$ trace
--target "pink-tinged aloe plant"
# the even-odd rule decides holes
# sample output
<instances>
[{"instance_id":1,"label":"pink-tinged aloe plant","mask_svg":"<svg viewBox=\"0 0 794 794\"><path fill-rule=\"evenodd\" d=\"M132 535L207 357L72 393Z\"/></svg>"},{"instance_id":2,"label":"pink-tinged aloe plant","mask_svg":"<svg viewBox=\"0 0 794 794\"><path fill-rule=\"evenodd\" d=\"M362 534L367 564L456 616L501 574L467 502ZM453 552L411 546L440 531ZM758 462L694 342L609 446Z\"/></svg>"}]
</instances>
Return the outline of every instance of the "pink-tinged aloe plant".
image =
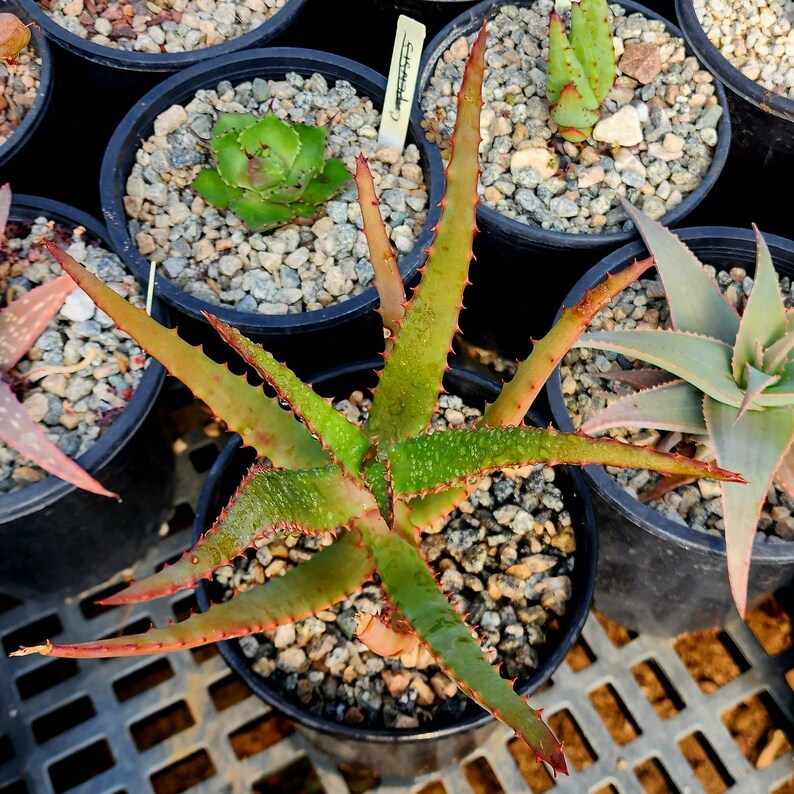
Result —
<instances>
[{"instance_id":1,"label":"pink-tinged aloe plant","mask_svg":"<svg viewBox=\"0 0 794 794\"><path fill-rule=\"evenodd\" d=\"M583 423L582 432L593 433L617 427L649 428L697 436L699 457L741 473L750 484L721 483L729 579L738 613L745 616L750 559L759 515L773 482L794 498L794 451L794 314L785 307L768 246L756 228L757 254L754 284L741 314L728 302L697 259L677 236L624 201L624 208L637 227L653 257L669 304L671 327L666 330L622 329L584 333L574 346L613 351L660 368L609 373L615 378L640 386L641 390L613 402ZM684 477L668 477L642 497L647 501L691 480Z\"/></svg>"},{"instance_id":2,"label":"pink-tinged aloe plant","mask_svg":"<svg viewBox=\"0 0 794 794\"><path fill-rule=\"evenodd\" d=\"M94 493L115 497L64 453L47 437L39 424L29 414L17 398L9 383L13 380L13 368L25 355L59 311L68 295L74 290L75 284L66 274L30 290L0 311L0 440L48 472L79 487ZM0 243L5 237L5 231L11 204L11 189L6 183L0 190Z\"/></svg>"},{"instance_id":3,"label":"pink-tinged aloe plant","mask_svg":"<svg viewBox=\"0 0 794 794\"><path fill-rule=\"evenodd\" d=\"M278 393L275 399L209 359L133 307L51 245L66 270L97 303L199 397L267 461L255 464L222 514L202 539L176 564L104 600L118 605L166 595L196 585L272 530L302 532L337 531L337 539L304 564L181 623L135 635L75 644L46 644L16 652L76 657L100 657L173 651L269 629L306 617L346 598L376 573L393 608L388 615L359 618L357 636L378 654L398 654L421 642L460 689L512 729L558 772L567 772L562 746L535 711L487 659L472 632L441 591L417 547L421 529L441 521L473 490L479 477L509 465L600 462L608 465L649 467L666 473L736 480L736 475L697 461L606 440L523 426L523 418L539 388L596 312L651 265L643 261L593 289L537 345L475 429L429 432L467 280L477 203L479 125L486 31L483 27L472 51L463 81L443 209L420 284L407 306L382 226L363 159L358 162L358 184L384 320L392 341L365 426L353 425L272 356L231 327L208 315L215 328ZM292 412L282 409L278 400L289 403Z\"/></svg>"}]
</instances>

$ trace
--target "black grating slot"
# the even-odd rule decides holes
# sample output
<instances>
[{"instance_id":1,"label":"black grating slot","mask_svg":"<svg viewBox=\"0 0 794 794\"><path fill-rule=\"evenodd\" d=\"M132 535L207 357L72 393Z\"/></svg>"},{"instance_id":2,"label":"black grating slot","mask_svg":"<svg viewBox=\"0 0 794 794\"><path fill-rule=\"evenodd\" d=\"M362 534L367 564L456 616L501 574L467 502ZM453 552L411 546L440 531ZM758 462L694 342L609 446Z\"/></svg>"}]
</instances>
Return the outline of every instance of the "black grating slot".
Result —
<instances>
[{"instance_id":1,"label":"black grating slot","mask_svg":"<svg viewBox=\"0 0 794 794\"><path fill-rule=\"evenodd\" d=\"M173 515L168 522L169 532L173 534L192 528L195 514L190 504L186 502L182 502L175 507Z\"/></svg>"},{"instance_id":2,"label":"black grating slot","mask_svg":"<svg viewBox=\"0 0 794 794\"><path fill-rule=\"evenodd\" d=\"M76 660L68 658L58 658L45 663L36 669L19 677L16 681L16 686L20 697L24 700L55 687L78 674L79 668Z\"/></svg>"},{"instance_id":3,"label":"black grating slot","mask_svg":"<svg viewBox=\"0 0 794 794\"><path fill-rule=\"evenodd\" d=\"M189 709L184 701L180 701L161 710L132 725L130 731L137 748L142 752L189 728L194 725L195 721Z\"/></svg>"},{"instance_id":4,"label":"black grating slot","mask_svg":"<svg viewBox=\"0 0 794 794\"><path fill-rule=\"evenodd\" d=\"M202 750L181 759L151 776L151 781L155 794L178 794L214 776L216 771L211 759L206 751Z\"/></svg>"},{"instance_id":5,"label":"black grating slot","mask_svg":"<svg viewBox=\"0 0 794 794\"><path fill-rule=\"evenodd\" d=\"M14 749L10 737L5 735L0 735L0 764L6 763L14 757Z\"/></svg>"},{"instance_id":6,"label":"black grating slot","mask_svg":"<svg viewBox=\"0 0 794 794\"><path fill-rule=\"evenodd\" d=\"M58 707L32 721L31 729L37 742L42 743L90 719L97 714L92 702L88 696L84 696Z\"/></svg>"},{"instance_id":7,"label":"black grating slot","mask_svg":"<svg viewBox=\"0 0 794 794\"><path fill-rule=\"evenodd\" d=\"M285 768L254 783L251 794L296 794L301 791L307 794L324 794L325 790L309 759L304 756L297 761Z\"/></svg>"},{"instance_id":8,"label":"black grating slot","mask_svg":"<svg viewBox=\"0 0 794 794\"><path fill-rule=\"evenodd\" d=\"M124 702L174 677L173 669L165 658L161 658L113 682L113 688L117 701Z\"/></svg>"},{"instance_id":9,"label":"black grating slot","mask_svg":"<svg viewBox=\"0 0 794 794\"><path fill-rule=\"evenodd\" d=\"M0 785L0 794L29 794L29 789L23 780L16 780L7 785Z\"/></svg>"},{"instance_id":10,"label":"black grating slot","mask_svg":"<svg viewBox=\"0 0 794 794\"><path fill-rule=\"evenodd\" d=\"M6 654L16 651L20 646L31 646L39 644L61 633L63 628L60 620L56 614L49 614L3 636L2 641Z\"/></svg>"},{"instance_id":11,"label":"black grating slot","mask_svg":"<svg viewBox=\"0 0 794 794\"><path fill-rule=\"evenodd\" d=\"M112 768L115 763L109 744L105 741L98 741L91 745L83 748L51 765L48 770L49 776L56 794L68 791L102 773Z\"/></svg>"},{"instance_id":12,"label":"black grating slot","mask_svg":"<svg viewBox=\"0 0 794 794\"><path fill-rule=\"evenodd\" d=\"M80 601L80 609L82 614L85 619L90 620L101 615L110 610L119 608L118 606L98 604L97 602L117 593L125 589L128 585L124 582L120 582L108 587L93 593L87 598Z\"/></svg>"},{"instance_id":13,"label":"black grating slot","mask_svg":"<svg viewBox=\"0 0 794 794\"><path fill-rule=\"evenodd\" d=\"M189 457L195 469L199 473L203 473L208 471L218 457L219 451L215 444L207 444L190 452Z\"/></svg>"}]
</instances>

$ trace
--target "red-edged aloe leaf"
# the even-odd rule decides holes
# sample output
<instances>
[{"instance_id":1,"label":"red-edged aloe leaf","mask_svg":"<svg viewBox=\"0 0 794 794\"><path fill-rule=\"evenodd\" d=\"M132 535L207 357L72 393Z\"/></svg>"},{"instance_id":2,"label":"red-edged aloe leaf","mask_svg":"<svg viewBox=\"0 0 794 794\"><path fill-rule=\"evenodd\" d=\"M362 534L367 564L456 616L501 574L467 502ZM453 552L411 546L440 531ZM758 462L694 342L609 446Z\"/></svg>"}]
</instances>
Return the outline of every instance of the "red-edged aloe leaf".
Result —
<instances>
[{"instance_id":1,"label":"red-edged aloe leaf","mask_svg":"<svg viewBox=\"0 0 794 794\"><path fill-rule=\"evenodd\" d=\"M741 616L745 616L750 559L759 515L779 464L790 448L794 434L794 411L789 407L767 409L763 411L747 411L740 417L736 408L705 397L704 413L719 465L739 470L748 483L742 485L726 483L722 485L723 505L729 578L734 601Z\"/></svg>"},{"instance_id":2,"label":"red-edged aloe leaf","mask_svg":"<svg viewBox=\"0 0 794 794\"><path fill-rule=\"evenodd\" d=\"M643 503L652 501L660 498L665 494L677 488L694 482L696 478L669 475L662 478L651 487L637 494L637 499Z\"/></svg>"},{"instance_id":3,"label":"red-edged aloe leaf","mask_svg":"<svg viewBox=\"0 0 794 794\"><path fill-rule=\"evenodd\" d=\"M590 434L598 433L610 428L621 427L654 428L661 430L703 435L707 432L702 406L703 394L689 383L679 380L650 389L625 396L613 402L584 422L580 429L583 433Z\"/></svg>"},{"instance_id":4,"label":"red-edged aloe leaf","mask_svg":"<svg viewBox=\"0 0 794 794\"><path fill-rule=\"evenodd\" d=\"M365 157L360 154L356 159L355 180L358 192L358 201L362 214L363 225L369 248L370 258L374 273L374 280L380 302L379 310L385 330L388 334L386 338L386 351L390 350L399 332L401 321L405 313L405 292L394 252L388 238L376 194L374 182Z\"/></svg>"},{"instance_id":5,"label":"red-edged aloe leaf","mask_svg":"<svg viewBox=\"0 0 794 794\"><path fill-rule=\"evenodd\" d=\"M45 434L39 424L32 419L6 383L0 381L0 440L50 473L82 489L101 495L118 498L118 494L108 491L104 487L61 451Z\"/></svg>"},{"instance_id":6,"label":"red-edged aloe leaf","mask_svg":"<svg viewBox=\"0 0 794 794\"><path fill-rule=\"evenodd\" d=\"M366 613L356 613L355 618L356 628L354 633L356 638L369 648L374 653L385 658L396 658L415 649L420 643L419 638L408 625L396 625L391 616L383 616Z\"/></svg>"},{"instance_id":7,"label":"red-edged aloe leaf","mask_svg":"<svg viewBox=\"0 0 794 794\"><path fill-rule=\"evenodd\" d=\"M549 25L549 58L546 81L546 95L552 105L557 105L566 86L574 85L580 97L581 107L596 111L599 104L585 75L582 65L578 60L569 39L562 19L557 12L553 11L550 16Z\"/></svg>"},{"instance_id":8,"label":"red-edged aloe leaf","mask_svg":"<svg viewBox=\"0 0 794 794\"><path fill-rule=\"evenodd\" d=\"M565 130L564 138L572 142L580 142L586 139L599 117L597 107L588 107L582 98L582 93L576 85L570 83L565 86L561 92L557 103L551 108L551 116L560 129L561 134Z\"/></svg>"},{"instance_id":9,"label":"red-edged aloe leaf","mask_svg":"<svg viewBox=\"0 0 794 794\"><path fill-rule=\"evenodd\" d=\"M280 408L277 401L266 396L262 390L249 384L244 376L237 376L178 337L175 331L165 328L105 285L54 244L45 240L45 246L69 275L120 328L128 333L149 353L154 356L176 377L192 390L197 397L204 401L214 414L224 419L229 429L240 434L245 444L255 448L259 456L268 458L277 466L307 468L328 464L329 457L305 427L295 420L292 414Z\"/></svg>"},{"instance_id":10,"label":"red-edged aloe leaf","mask_svg":"<svg viewBox=\"0 0 794 794\"><path fill-rule=\"evenodd\" d=\"M227 506L204 537L176 563L108 598L102 603L113 604L130 603L167 595L195 585L200 578L209 578L216 569L241 554L257 540L274 531L310 533L333 531L348 524L352 519L374 507L374 501L369 494L358 487L335 467L297 471L269 468L260 464L252 467Z\"/></svg>"},{"instance_id":11,"label":"red-edged aloe leaf","mask_svg":"<svg viewBox=\"0 0 794 794\"><path fill-rule=\"evenodd\" d=\"M584 334L574 343L574 347L587 347L616 352L660 367L677 376L686 380L701 391L723 402L737 406L741 405L744 395L731 376L731 348L726 344L715 339L682 332L661 330L619 330L615 331L598 331Z\"/></svg>"},{"instance_id":12,"label":"red-edged aloe leaf","mask_svg":"<svg viewBox=\"0 0 794 794\"><path fill-rule=\"evenodd\" d=\"M368 420L368 431L385 442L402 439L421 432L428 426L436 404L453 336L455 332L472 251L472 241L476 225L477 189L479 170L479 123L487 30L484 22L471 51L458 98L457 115L451 157L446 172L446 189L441 216L420 284L409 303L398 338L382 372Z\"/></svg>"},{"instance_id":13,"label":"red-edged aloe leaf","mask_svg":"<svg viewBox=\"0 0 794 794\"><path fill-rule=\"evenodd\" d=\"M9 183L4 183L0 189L0 242L5 238L5 231L10 211L12 199L12 192Z\"/></svg>"},{"instance_id":14,"label":"red-edged aloe leaf","mask_svg":"<svg viewBox=\"0 0 794 794\"><path fill-rule=\"evenodd\" d=\"M794 498L794 449L790 448L781 461L775 473L775 484L789 496L789 498Z\"/></svg>"},{"instance_id":15,"label":"red-edged aloe leaf","mask_svg":"<svg viewBox=\"0 0 794 794\"><path fill-rule=\"evenodd\" d=\"M587 291L580 301L572 307L564 309L559 319L545 336L534 343L532 352L518 367L512 379L504 385L497 399L486 409L484 423L492 427L511 425L517 425L521 422L553 370L598 313L626 288L636 281L653 263L652 257L642 261L636 261L615 275L608 275L602 283Z\"/></svg>"},{"instance_id":16,"label":"red-edged aloe leaf","mask_svg":"<svg viewBox=\"0 0 794 794\"><path fill-rule=\"evenodd\" d=\"M581 0L571 5L571 30L569 38L572 47L587 76L588 82L592 89L597 102L601 103L611 90L616 78L616 63L608 8L606 0Z\"/></svg>"},{"instance_id":17,"label":"red-edged aloe leaf","mask_svg":"<svg viewBox=\"0 0 794 794\"><path fill-rule=\"evenodd\" d=\"M350 476L360 480L359 470L363 459L370 446L370 441L361 430L349 421L328 402L300 380L288 367L278 361L267 351L241 334L237 329L204 312L205 317L225 341L238 352L245 361L265 380L273 386L281 398L287 402L292 409Z\"/></svg>"},{"instance_id":18,"label":"red-edged aloe leaf","mask_svg":"<svg viewBox=\"0 0 794 794\"><path fill-rule=\"evenodd\" d=\"M505 467L535 464L600 465L651 469L658 472L708 477L719 480L742 481L739 475L703 462L680 456L622 443L612 439L594 439L584 435L564 433L552 429L526 428L488 428L438 432L399 442L388 449L393 486L395 494L418 494Z\"/></svg>"},{"instance_id":19,"label":"red-edged aloe leaf","mask_svg":"<svg viewBox=\"0 0 794 794\"><path fill-rule=\"evenodd\" d=\"M17 656L39 653L45 655L80 658L142 655L183 650L214 642L268 630L310 616L344 599L360 587L373 571L373 563L357 532L347 532L309 560L260 586L236 595L229 601L214 605L206 612L193 615L183 622L151 630L143 634L123 636L80 643L59 645L45 644L21 649L10 655Z\"/></svg>"},{"instance_id":20,"label":"red-edged aloe leaf","mask_svg":"<svg viewBox=\"0 0 794 794\"><path fill-rule=\"evenodd\" d=\"M621 199L622 206L637 228L654 259L668 300L673 327L678 330L714 337L733 346L739 327L739 316L724 298L718 286L706 275L702 265L682 241L665 227L650 218L625 200Z\"/></svg>"},{"instance_id":21,"label":"red-edged aloe leaf","mask_svg":"<svg viewBox=\"0 0 794 794\"><path fill-rule=\"evenodd\" d=\"M738 332L735 339L732 369L734 379L739 383L747 364L757 364L755 358L756 345L760 343L761 348L765 349L786 335L786 311L769 249L757 228L753 225L757 244L756 267L752 289L741 317Z\"/></svg>"},{"instance_id":22,"label":"red-edged aloe leaf","mask_svg":"<svg viewBox=\"0 0 794 794\"><path fill-rule=\"evenodd\" d=\"M561 744L542 720L538 711L532 709L524 699L513 690L511 683L500 676L496 667L488 662L472 633L443 595L417 550L406 540L396 533L390 532L380 523L361 521L359 525L382 581L383 588L400 613L405 617L442 668L457 684L462 691L515 731L544 760L557 772L568 773Z\"/></svg>"},{"instance_id":23,"label":"red-edged aloe leaf","mask_svg":"<svg viewBox=\"0 0 794 794\"><path fill-rule=\"evenodd\" d=\"M25 355L63 305L66 298L75 288L74 282L65 274L32 289L10 304L0 314L0 372L7 372Z\"/></svg>"},{"instance_id":24,"label":"red-edged aloe leaf","mask_svg":"<svg viewBox=\"0 0 794 794\"><path fill-rule=\"evenodd\" d=\"M762 367L766 372L772 372L776 370L785 363L794 347L794 332L789 330L786 334L766 349L763 354Z\"/></svg>"}]
</instances>

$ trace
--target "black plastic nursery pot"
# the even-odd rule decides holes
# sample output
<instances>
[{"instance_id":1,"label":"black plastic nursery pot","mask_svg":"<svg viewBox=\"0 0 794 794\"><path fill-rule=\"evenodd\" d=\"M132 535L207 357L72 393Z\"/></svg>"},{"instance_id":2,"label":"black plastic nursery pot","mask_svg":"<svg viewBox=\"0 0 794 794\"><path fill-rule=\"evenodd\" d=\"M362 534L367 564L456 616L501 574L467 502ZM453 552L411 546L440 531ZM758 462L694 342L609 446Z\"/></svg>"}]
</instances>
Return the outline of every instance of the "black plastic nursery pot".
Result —
<instances>
[{"instance_id":1,"label":"black plastic nursery pot","mask_svg":"<svg viewBox=\"0 0 794 794\"><path fill-rule=\"evenodd\" d=\"M787 155L794 154L794 101L767 88L742 74L710 41L698 19L692 0L675 0L675 9L679 25L690 47L700 60L728 90L728 100L733 123L733 139L736 146L758 155L767 156L775 152Z\"/></svg>"},{"instance_id":2,"label":"black plastic nursery pot","mask_svg":"<svg viewBox=\"0 0 794 794\"><path fill-rule=\"evenodd\" d=\"M360 63L326 52L297 48L270 48L243 52L216 58L170 77L146 94L123 118L109 142L102 165L100 187L103 208L111 241L130 269L146 282L150 265L139 251L129 231L123 201L126 182L141 141L151 134L155 117L174 104L188 101L199 89L214 87L222 80L241 82L255 78L282 79L288 71L308 76L317 71L328 79L349 81L360 94L368 95L376 106L382 106L387 79ZM203 343L211 356L228 356L228 346L218 344L218 338L201 313L205 310L232 325L302 374L376 355L383 347L382 324L375 310L379 303L374 285L348 300L321 309L286 315L249 314L198 300L159 274L155 278L154 292L175 311L175 321L191 341ZM417 111L411 117L407 142L416 144L429 196L426 222L412 250L398 259L404 284L412 286L432 239L432 229L440 214L439 202L443 193L444 174L439 152L425 141Z\"/></svg>"},{"instance_id":3,"label":"black plastic nursery pot","mask_svg":"<svg viewBox=\"0 0 794 794\"><path fill-rule=\"evenodd\" d=\"M152 358L128 404L103 435L75 461L110 490L121 495L123 502L89 493L51 475L20 490L0 496L0 592L20 598L75 594L101 583L139 559L158 540L158 532L172 508L174 458L166 423L157 408L156 402L166 375L165 369ZM90 215L62 203L27 195L14 195L10 221L30 222L43 215L68 229L79 224L87 229L90 236L112 251L103 225ZM152 316L164 325L168 323L167 308L157 299L152 304Z\"/></svg>"},{"instance_id":4,"label":"black plastic nursery pot","mask_svg":"<svg viewBox=\"0 0 794 794\"><path fill-rule=\"evenodd\" d=\"M470 278L474 286L467 292L465 304L469 310L461 316L464 335L487 346L495 347L508 356L522 360L531 350L530 338L543 336L550 326L561 299L578 277L605 255L639 237L637 230L599 234L577 234L549 230L512 219L483 204L477 209L477 220L481 233L475 241L476 261L472 263ZM476 33L485 20L494 18L503 5L530 6L532 0L485 0L462 13L440 31L423 52L416 95L421 97L441 56L458 38ZM705 199L714 186L726 162L730 147L731 129L729 113L724 112L718 124L718 140L709 169L696 189L685 196L682 202L661 218L661 222L670 227L676 226ZM664 16L632 0L620 0L619 4L631 13L639 12L648 18L661 21L674 36L682 37L681 31ZM716 91L721 107L728 107L724 88L717 82Z\"/></svg>"},{"instance_id":5,"label":"black plastic nursery pot","mask_svg":"<svg viewBox=\"0 0 794 794\"><path fill-rule=\"evenodd\" d=\"M599 532L599 555L595 607L622 625L644 634L669 637L722 625L739 616L729 589L725 539L674 521L635 499L599 466L586 466L583 471L593 498ZM755 238L750 230L713 226L678 229L676 234L702 262L719 268L739 265L752 275L755 267ZM759 535L755 539L750 566L748 605L794 580L794 542L764 542ZM614 273L647 256L645 245L638 241L622 248L600 261L575 284L562 304L568 307L581 298L585 290L601 282L608 273ZM573 431L573 425L563 399L559 366L546 385L553 422L563 431ZM764 234L779 274L794 278L794 242L776 235Z\"/></svg>"},{"instance_id":6,"label":"black plastic nursery pot","mask_svg":"<svg viewBox=\"0 0 794 794\"><path fill-rule=\"evenodd\" d=\"M47 40L34 23L30 27L31 38L28 46L37 54L41 61L40 84L33 103L28 112L9 138L0 148L0 167L4 170L14 157L34 139L50 107L53 85L53 57ZM25 9L12 1L3 11L14 13L26 24L31 20ZM3 183L8 180L1 175Z\"/></svg>"},{"instance_id":7,"label":"black plastic nursery pot","mask_svg":"<svg viewBox=\"0 0 794 794\"><path fill-rule=\"evenodd\" d=\"M361 727L334 722L300 709L251 668L251 661L245 656L236 639L218 643L219 651L227 663L260 698L293 721L304 736L327 755L352 770L372 769L382 776L420 775L457 762L476 749L497 727L496 719L472 702L461 719L452 724L429 724L414 730L381 729ZM518 679L517 690L528 697L549 680L579 637L592 603L598 543L592 509L581 471L558 466L559 481L570 502L577 545L572 580L572 595L564 615L544 646L538 649L540 660L537 669ZM198 502L193 531L193 540L210 527L239 484L241 478L254 459L253 450L240 448L240 437L235 434L228 441L209 473ZM356 389L370 390L377 382L376 368L382 367L382 361L371 360L328 371L310 380L317 391L327 397L345 398ZM444 387L471 405L482 407L499 395L499 384L467 370L453 367L445 376ZM197 597L202 612L209 608L214 585L203 580L198 586ZM531 410L527 419L542 426L547 424Z\"/></svg>"}]
</instances>

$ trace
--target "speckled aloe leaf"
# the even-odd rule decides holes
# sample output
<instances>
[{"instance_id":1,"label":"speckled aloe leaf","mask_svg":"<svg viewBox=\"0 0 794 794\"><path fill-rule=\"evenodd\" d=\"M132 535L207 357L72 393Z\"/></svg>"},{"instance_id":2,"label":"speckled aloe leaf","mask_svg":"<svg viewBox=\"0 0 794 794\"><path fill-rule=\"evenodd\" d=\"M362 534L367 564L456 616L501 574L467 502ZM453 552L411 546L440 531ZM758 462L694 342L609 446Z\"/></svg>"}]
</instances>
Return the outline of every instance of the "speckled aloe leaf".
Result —
<instances>
[{"instance_id":1,"label":"speckled aloe leaf","mask_svg":"<svg viewBox=\"0 0 794 794\"><path fill-rule=\"evenodd\" d=\"M421 282L410 302L398 337L381 374L368 421L368 432L385 442L403 439L426 430L434 411L453 336L455 332L471 256L472 230L476 228L478 168L479 122L487 31L484 24L473 46L466 66L458 103L452 153L446 172L447 186L434 242L430 249Z\"/></svg>"},{"instance_id":2,"label":"speckled aloe leaf","mask_svg":"<svg viewBox=\"0 0 794 794\"><path fill-rule=\"evenodd\" d=\"M569 39L572 47L587 76L589 84L598 103L603 101L612 88L616 75L616 64L608 6L606 0L580 0L571 4L571 28Z\"/></svg>"},{"instance_id":3,"label":"speckled aloe leaf","mask_svg":"<svg viewBox=\"0 0 794 794\"><path fill-rule=\"evenodd\" d=\"M769 408L762 412L747 411L740 416L737 409L707 397L704 402L704 411L707 425L716 453L717 462L722 466L741 471L748 484L737 485L729 483L722 483L723 507L729 576L732 594L740 615L744 617L746 613L748 577L752 547L759 516L776 469L790 448L794 434L794 411L791 407Z\"/></svg>"},{"instance_id":4,"label":"speckled aloe leaf","mask_svg":"<svg viewBox=\"0 0 794 794\"><path fill-rule=\"evenodd\" d=\"M357 427L350 422L327 401L305 384L286 366L275 359L273 355L246 337L237 329L206 312L204 316L221 337L266 381L274 387L280 397L288 403L297 417L303 421L313 435L317 436L320 442L350 477L360 479L360 468L365 455L371 445L370 439Z\"/></svg>"},{"instance_id":5,"label":"speckled aloe leaf","mask_svg":"<svg viewBox=\"0 0 794 794\"><path fill-rule=\"evenodd\" d=\"M638 210L627 201L621 200L623 208L637 228L650 252L654 257L669 305L672 322L674 329L713 337L733 347L739 328L739 316L724 298L718 287L706 274L700 262L676 235Z\"/></svg>"},{"instance_id":6,"label":"speckled aloe leaf","mask_svg":"<svg viewBox=\"0 0 794 794\"><path fill-rule=\"evenodd\" d=\"M377 199L374 182L366 160L362 154L356 158L355 178L365 235L368 242L369 258L373 268L375 285L379 298L379 311L384 327L384 334L388 333L385 343L387 353L391 349L400 329L401 322L405 314L405 291L393 249L389 241Z\"/></svg>"},{"instance_id":7,"label":"speckled aloe leaf","mask_svg":"<svg viewBox=\"0 0 794 794\"><path fill-rule=\"evenodd\" d=\"M735 340L732 367L733 376L737 383L742 383L742 377L746 374L748 365L760 366L762 362L756 362L756 346L765 350L786 335L786 310L770 252L768 246L756 227L753 226L756 239L756 266L752 288L740 320L738 332Z\"/></svg>"},{"instance_id":8,"label":"speckled aloe leaf","mask_svg":"<svg viewBox=\"0 0 794 794\"><path fill-rule=\"evenodd\" d=\"M308 617L341 601L358 589L373 572L373 563L357 532L353 531L344 534L309 560L260 586L238 594L230 601L213 605L208 611L190 616L187 620L141 634L116 637L80 643L56 645L50 643L23 649L11 654L16 656L38 653L55 656L80 658L142 655L183 650L216 641L225 640L267 630Z\"/></svg>"},{"instance_id":9,"label":"speckled aloe leaf","mask_svg":"<svg viewBox=\"0 0 794 794\"><path fill-rule=\"evenodd\" d=\"M731 377L731 365L732 347L715 339L676 331L654 330L622 330L615 331L597 331L583 334L573 346L611 351L658 366L691 383L703 392L721 401L739 407L742 403L744 394Z\"/></svg>"},{"instance_id":10,"label":"speckled aloe leaf","mask_svg":"<svg viewBox=\"0 0 794 794\"><path fill-rule=\"evenodd\" d=\"M385 591L398 610L407 620L442 668L457 684L462 691L515 731L535 752L537 756L550 764L556 773L568 774L561 744L542 720L539 712L530 707L524 699L513 690L511 683L500 676L496 667L488 662L472 633L446 599L415 547L408 541L376 521L361 521L359 525L367 546L373 557Z\"/></svg>"},{"instance_id":11,"label":"speckled aloe leaf","mask_svg":"<svg viewBox=\"0 0 794 794\"><path fill-rule=\"evenodd\" d=\"M267 397L262 390L249 384L244 376L235 375L225 366L216 363L180 338L174 330L166 329L142 310L135 307L83 268L70 256L55 244L45 240L45 246L69 275L116 324L136 340L141 347L158 359L168 371L190 388L197 397L204 401L213 413L224 418L229 429L240 434L245 445L252 446L260 456L269 458L276 466L308 468L327 464L331 460L305 426L297 422L291 413L280 408L276 399Z\"/></svg>"},{"instance_id":12,"label":"speckled aloe leaf","mask_svg":"<svg viewBox=\"0 0 794 794\"><path fill-rule=\"evenodd\" d=\"M710 477L718 480L741 481L741 476L700 461L647 448L624 444L612 439L595 439L579 434L567 434L552 429L524 428L486 428L477 430L462 430L427 434L395 444L388 451L394 489L396 494L418 494L475 476L480 476L505 467L541 463L550 465L561 464L581 465L590 464L649 469L663 473Z\"/></svg>"},{"instance_id":13,"label":"speckled aloe leaf","mask_svg":"<svg viewBox=\"0 0 794 794\"><path fill-rule=\"evenodd\" d=\"M625 288L638 279L652 263L651 258L633 264L614 275L608 275L602 283L587 291L578 303L563 310L560 318L543 338L535 342L529 356L519 365L513 378L505 384L496 400L486 408L484 419L480 424L494 427L520 424L550 375L573 343L588 326L594 316ZM409 520L416 526L434 524L456 507L475 486L470 485L465 487L456 486L441 492L412 499Z\"/></svg>"},{"instance_id":14,"label":"speckled aloe leaf","mask_svg":"<svg viewBox=\"0 0 794 794\"><path fill-rule=\"evenodd\" d=\"M216 569L228 563L266 535L273 532L296 532L314 534L336 530L349 524L352 519L375 507L371 496L348 479L334 466L319 469L298 471L266 468L260 464L250 470L225 509L205 536L176 563L108 598L104 603L117 604L142 601L170 594L195 585L201 578L209 578Z\"/></svg>"},{"instance_id":15,"label":"speckled aloe leaf","mask_svg":"<svg viewBox=\"0 0 794 794\"><path fill-rule=\"evenodd\" d=\"M118 498L117 494L109 491L60 450L46 435L39 424L34 421L5 382L0 381L0 440L46 471L84 490L104 496Z\"/></svg>"},{"instance_id":16,"label":"speckled aloe leaf","mask_svg":"<svg viewBox=\"0 0 794 794\"><path fill-rule=\"evenodd\" d=\"M598 433L611 428L620 427L653 428L668 431L703 435L707 432L703 411L703 393L685 381L678 380L625 396L608 405L581 426L581 432L588 434Z\"/></svg>"},{"instance_id":17,"label":"speckled aloe leaf","mask_svg":"<svg viewBox=\"0 0 794 794\"><path fill-rule=\"evenodd\" d=\"M193 189L209 203L217 208L224 209L236 199L243 195L243 190L239 187L228 185L214 169L207 168L201 170L196 176L192 184Z\"/></svg>"}]
</instances>

